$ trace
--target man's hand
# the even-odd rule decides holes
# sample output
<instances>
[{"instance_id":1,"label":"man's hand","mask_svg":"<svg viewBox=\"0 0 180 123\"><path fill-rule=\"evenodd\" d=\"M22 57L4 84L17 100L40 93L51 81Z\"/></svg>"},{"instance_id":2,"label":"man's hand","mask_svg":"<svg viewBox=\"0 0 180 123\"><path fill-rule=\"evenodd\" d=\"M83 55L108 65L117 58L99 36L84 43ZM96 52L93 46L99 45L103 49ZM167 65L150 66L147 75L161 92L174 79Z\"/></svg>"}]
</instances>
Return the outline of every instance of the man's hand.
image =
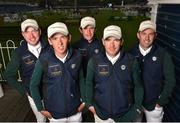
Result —
<instances>
[{"instance_id":1,"label":"man's hand","mask_svg":"<svg viewBox=\"0 0 180 123\"><path fill-rule=\"evenodd\" d=\"M96 114L96 112L94 108L94 106L90 106L89 109L93 114Z\"/></svg>"},{"instance_id":2,"label":"man's hand","mask_svg":"<svg viewBox=\"0 0 180 123\"><path fill-rule=\"evenodd\" d=\"M52 118L52 115L47 111L43 110L39 112L41 113L41 114L50 119Z\"/></svg>"},{"instance_id":3,"label":"man's hand","mask_svg":"<svg viewBox=\"0 0 180 123\"><path fill-rule=\"evenodd\" d=\"M78 108L78 112L80 112L84 109L85 105L85 103L81 103L81 104Z\"/></svg>"},{"instance_id":4,"label":"man's hand","mask_svg":"<svg viewBox=\"0 0 180 123\"><path fill-rule=\"evenodd\" d=\"M28 96L29 96L28 92L25 92L25 95Z\"/></svg>"}]
</instances>

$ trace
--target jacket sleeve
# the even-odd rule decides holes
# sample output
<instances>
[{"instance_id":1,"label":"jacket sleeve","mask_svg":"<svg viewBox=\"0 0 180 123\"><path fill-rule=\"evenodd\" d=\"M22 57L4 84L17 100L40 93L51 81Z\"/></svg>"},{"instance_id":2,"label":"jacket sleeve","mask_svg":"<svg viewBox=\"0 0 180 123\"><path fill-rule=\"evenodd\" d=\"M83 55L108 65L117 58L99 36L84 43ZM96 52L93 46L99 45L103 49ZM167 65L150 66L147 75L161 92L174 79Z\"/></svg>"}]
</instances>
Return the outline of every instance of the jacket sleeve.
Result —
<instances>
[{"instance_id":1,"label":"jacket sleeve","mask_svg":"<svg viewBox=\"0 0 180 123\"><path fill-rule=\"evenodd\" d=\"M80 69L79 77L80 85L80 89L82 102L85 102L85 95L86 97L85 92L86 94L85 82L84 78L83 69Z\"/></svg>"},{"instance_id":2,"label":"jacket sleeve","mask_svg":"<svg viewBox=\"0 0 180 123\"><path fill-rule=\"evenodd\" d=\"M16 50L12 52L11 59L8 64L5 71L4 70L4 74L5 78L10 85L16 89L17 89L20 94L23 95L25 94L25 88L20 84L22 83L18 82L18 78L17 77L18 71L20 67L20 57L19 59L17 52L16 54Z\"/></svg>"},{"instance_id":3,"label":"jacket sleeve","mask_svg":"<svg viewBox=\"0 0 180 123\"><path fill-rule=\"evenodd\" d=\"M89 107L93 105L93 93L94 95L93 90L93 85L94 81L93 83L94 79L94 69L92 59L90 59L87 66L87 70L86 83L86 103L87 107Z\"/></svg>"},{"instance_id":4,"label":"jacket sleeve","mask_svg":"<svg viewBox=\"0 0 180 123\"><path fill-rule=\"evenodd\" d=\"M141 74L141 70L139 65L136 59L135 58L132 68L133 72L132 70L132 75L134 83L134 97L135 105L134 103L135 108L139 109L140 108L141 108L142 103L144 94L144 90L142 84Z\"/></svg>"},{"instance_id":5,"label":"jacket sleeve","mask_svg":"<svg viewBox=\"0 0 180 123\"><path fill-rule=\"evenodd\" d=\"M39 60L37 60L34 71L32 77L30 84L30 92L33 99L38 110L39 111L43 110L43 106L41 100L40 92L39 87L41 83L41 78L43 71L42 66Z\"/></svg>"},{"instance_id":6,"label":"jacket sleeve","mask_svg":"<svg viewBox=\"0 0 180 123\"><path fill-rule=\"evenodd\" d=\"M174 65L170 55L168 55L170 54L166 52L164 55L165 55L163 61L163 68L164 78L163 89L161 93L160 97L157 102L158 104L162 106L168 103L169 102L169 98L171 95L175 85L176 79L175 81L175 76Z\"/></svg>"}]
</instances>

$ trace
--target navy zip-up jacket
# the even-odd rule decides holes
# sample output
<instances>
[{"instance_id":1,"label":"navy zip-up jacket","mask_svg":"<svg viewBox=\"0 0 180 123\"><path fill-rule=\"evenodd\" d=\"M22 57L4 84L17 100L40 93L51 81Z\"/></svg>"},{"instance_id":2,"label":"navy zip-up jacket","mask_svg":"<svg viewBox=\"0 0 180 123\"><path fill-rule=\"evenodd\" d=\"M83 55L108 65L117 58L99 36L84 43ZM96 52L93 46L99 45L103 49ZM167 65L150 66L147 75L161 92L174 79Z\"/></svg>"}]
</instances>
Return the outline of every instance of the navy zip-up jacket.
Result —
<instances>
[{"instance_id":1,"label":"navy zip-up jacket","mask_svg":"<svg viewBox=\"0 0 180 123\"><path fill-rule=\"evenodd\" d=\"M6 70L5 71L5 75L4 73L6 80L7 78L8 83L10 84L18 90L22 95L26 93L24 92L28 92L29 95L30 93L29 87L30 85L30 81L32 74L34 70L35 64L37 60L36 56L29 51L28 49L27 42L25 41L23 41L21 45L12 52L11 60L7 66ZM17 81L17 76L18 70L19 70L22 81L22 84L19 84L21 83ZM42 48L41 51L47 46L45 42L41 40L40 40Z\"/></svg>"},{"instance_id":2,"label":"navy zip-up jacket","mask_svg":"<svg viewBox=\"0 0 180 123\"><path fill-rule=\"evenodd\" d=\"M105 54L100 54L93 56L88 65L87 80L87 105L89 106L94 105L98 116L102 119L106 119L110 118L117 119L121 117L127 113L131 108L133 106L135 106L135 110L140 107L142 99L143 92L141 86L141 82L140 78L139 73L140 72L138 68L137 61L135 64L135 60L132 55L129 54L129 56L122 51L121 50L121 54L119 58L114 65L109 61ZM139 100L138 101L136 97L138 92L142 92L138 94L139 98ZM138 85L138 89L134 89ZM136 67L135 69L135 65L136 63ZM136 73L133 72L136 71Z\"/></svg>"},{"instance_id":3,"label":"navy zip-up jacket","mask_svg":"<svg viewBox=\"0 0 180 123\"><path fill-rule=\"evenodd\" d=\"M87 65L90 58L94 55L99 53L102 47L102 42L99 40L94 36L93 41L91 43L87 43L89 42L83 37L81 37L81 38L78 42L73 45L73 48L78 49L82 55L83 57L83 61L82 65L83 63L83 69L85 77L86 75L87 69Z\"/></svg>"},{"instance_id":4,"label":"navy zip-up jacket","mask_svg":"<svg viewBox=\"0 0 180 123\"><path fill-rule=\"evenodd\" d=\"M53 118L57 119L71 116L76 113L77 113L79 105L81 104L81 99L80 101L81 96L80 91L80 81L81 63L81 58L82 60L81 54L77 51L75 52L71 49L68 50L68 55L66 59L65 63L61 62L56 56L55 57L54 50L50 47L42 53L42 54L39 58L38 62L37 62L31 83L31 90L32 96L39 111L43 110L39 94L38 87L41 84L39 80L43 77L43 97L45 110L49 111L51 114Z\"/></svg>"},{"instance_id":5,"label":"navy zip-up jacket","mask_svg":"<svg viewBox=\"0 0 180 123\"><path fill-rule=\"evenodd\" d=\"M153 110L157 102L160 106L161 105L167 104L168 100L168 98L170 95L175 83L174 72L174 67L171 59L169 54L168 54L166 50L156 44L153 45L150 52L147 55L143 56L140 52L139 48L139 44L138 44L129 52L136 57L137 57L141 67L142 73L142 77L145 91L143 104L145 108L146 108L149 110Z\"/></svg>"}]
</instances>

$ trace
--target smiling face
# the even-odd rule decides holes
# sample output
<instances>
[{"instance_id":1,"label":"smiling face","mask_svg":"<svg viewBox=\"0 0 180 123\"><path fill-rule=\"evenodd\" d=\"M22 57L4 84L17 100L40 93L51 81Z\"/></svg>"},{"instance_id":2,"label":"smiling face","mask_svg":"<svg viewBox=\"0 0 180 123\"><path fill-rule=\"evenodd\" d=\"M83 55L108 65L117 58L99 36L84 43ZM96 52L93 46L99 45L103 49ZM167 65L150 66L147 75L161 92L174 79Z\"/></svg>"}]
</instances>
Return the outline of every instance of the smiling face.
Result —
<instances>
[{"instance_id":1,"label":"smiling face","mask_svg":"<svg viewBox=\"0 0 180 123\"><path fill-rule=\"evenodd\" d=\"M93 26L89 25L84 28L81 28L80 31L84 38L89 41L92 41L95 31L95 28Z\"/></svg>"},{"instance_id":2,"label":"smiling face","mask_svg":"<svg viewBox=\"0 0 180 123\"><path fill-rule=\"evenodd\" d=\"M156 34L154 30L152 29L146 29L137 33L137 38L138 36L140 46L145 50L152 46L153 43L156 36Z\"/></svg>"},{"instance_id":3,"label":"smiling face","mask_svg":"<svg viewBox=\"0 0 180 123\"><path fill-rule=\"evenodd\" d=\"M23 33L22 31L22 35L27 42L28 43L33 46L37 45L39 41L41 33L42 32L38 29L36 29L32 27L27 27L27 28Z\"/></svg>"},{"instance_id":4,"label":"smiling face","mask_svg":"<svg viewBox=\"0 0 180 123\"><path fill-rule=\"evenodd\" d=\"M60 33L57 33L55 34L48 39L50 46L51 44L54 49L55 54L61 58L62 58L66 55L69 42L70 42L70 35L66 36L64 36L64 35Z\"/></svg>"},{"instance_id":5,"label":"smiling face","mask_svg":"<svg viewBox=\"0 0 180 123\"><path fill-rule=\"evenodd\" d=\"M118 54L123 44L123 41L114 37L110 36L112 37L109 37L104 40L103 39L103 44L107 54L113 58L114 57Z\"/></svg>"}]
</instances>

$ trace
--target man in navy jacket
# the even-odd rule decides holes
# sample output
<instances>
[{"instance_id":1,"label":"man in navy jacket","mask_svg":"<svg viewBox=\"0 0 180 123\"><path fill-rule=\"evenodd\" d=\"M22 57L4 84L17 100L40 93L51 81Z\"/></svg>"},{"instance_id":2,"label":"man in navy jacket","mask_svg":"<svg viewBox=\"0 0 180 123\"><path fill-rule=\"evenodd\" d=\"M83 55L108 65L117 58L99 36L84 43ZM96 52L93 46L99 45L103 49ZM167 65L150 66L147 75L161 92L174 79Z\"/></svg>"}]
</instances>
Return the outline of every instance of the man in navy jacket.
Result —
<instances>
[{"instance_id":1,"label":"man in navy jacket","mask_svg":"<svg viewBox=\"0 0 180 123\"><path fill-rule=\"evenodd\" d=\"M31 97L30 90L30 81L35 65L36 62L43 48L47 47L46 46L45 42L42 40L41 35L41 31L39 27L37 22L33 19L27 19L21 23L21 27L22 35L24 38L24 40L21 45L12 52L11 61L9 62L5 71L5 78L6 78L8 83L16 89L18 90L21 95L27 95L30 105L36 117L38 123L39 122L45 122L46 119L45 118L42 114L38 112L37 108L35 105L34 101ZM22 81L22 83L20 82L18 82L17 78L18 70L19 70Z\"/></svg>"},{"instance_id":2,"label":"man in navy jacket","mask_svg":"<svg viewBox=\"0 0 180 123\"><path fill-rule=\"evenodd\" d=\"M48 35L48 39L50 46L44 49L37 62L35 68L32 78L30 88L31 93L36 105L39 112L40 112L50 120L50 122L81 122L82 118L81 117L81 112L84 106L84 99L82 98L84 93L80 90L83 88L81 83L84 83L83 71L81 68L82 58L81 54L77 51L73 50L69 45L71 40L71 36L65 24L61 22L56 22L49 26L47 31ZM39 86L41 85L43 85L43 94L41 98ZM41 101L42 97L44 102L44 107ZM41 78L44 80L41 82Z\"/></svg>"},{"instance_id":3,"label":"man in navy jacket","mask_svg":"<svg viewBox=\"0 0 180 123\"><path fill-rule=\"evenodd\" d=\"M137 35L139 42L130 52L137 58L141 67L142 72L142 76L144 88L145 91L143 103L144 111L146 118L147 122L161 122L164 114L163 107L165 105L169 102L169 98L171 97L171 94L175 85L175 77L174 66L171 57L167 51L163 48L156 44L155 39L157 34L156 33L156 26L153 22L149 20L144 20L146 21L141 22Z\"/></svg>"},{"instance_id":4,"label":"man in navy jacket","mask_svg":"<svg viewBox=\"0 0 180 123\"><path fill-rule=\"evenodd\" d=\"M94 114L95 122L113 122L126 121L130 122L135 121L137 115L138 115L141 105L143 97L143 89L141 84L141 80L140 76L141 72L138 63L135 58L131 55L126 53L122 50L123 42L121 30L119 26L114 25L110 25L104 29L103 38L102 40L105 50L94 56L89 60L87 69L86 90L86 104L89 110Z\"/></svg>"}]
</instances>

